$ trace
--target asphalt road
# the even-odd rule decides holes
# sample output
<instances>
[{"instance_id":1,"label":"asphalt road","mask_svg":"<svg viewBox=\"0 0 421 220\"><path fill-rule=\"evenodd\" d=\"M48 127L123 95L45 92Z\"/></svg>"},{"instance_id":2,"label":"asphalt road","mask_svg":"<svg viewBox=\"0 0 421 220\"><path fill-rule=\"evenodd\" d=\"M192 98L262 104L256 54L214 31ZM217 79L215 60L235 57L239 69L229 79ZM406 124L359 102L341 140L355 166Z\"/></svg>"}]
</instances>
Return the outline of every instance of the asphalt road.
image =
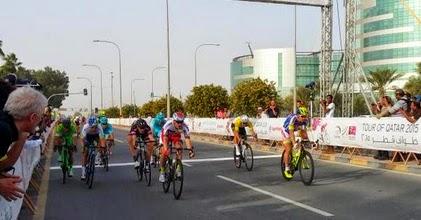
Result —
<instances>
[{"instance_id":1,"label":"asphalt road","mask_svg":"<svg viewBox=\"0 0 421 220\"><path fill-rule=\"evenodd\" d=\"M45 219L55 220L74 219L106 220L125 219L268 219L417 219L421 218L421 176L403 174L387 171L364 168L323 161L316 161L316 176L313 186L304 186L297 175L289 182L284 181L280 172L280 159L272 154L261 152L255 152L255 156L264 156L255 160L253 171L249 172L243 167L239 169L235 168L232 159L232 148L200 142L194 142L197 159L186 162L184 187L181 200L174 200L172 193L163 193L161 185L158 181L158 168L153 172L152 186L146 187L144 182L138 182L132 165L127 163L132 162L129 155L125 138L127 131L117 130L115 135L119 141L114 149L111 161L113 165L108 173L101 168L97 169L93 189L89 189L80 179L80 169L76 169L75 175L65 186L61 182L61 171L56 168L56 159L52 161L45 214ZM209 158L222 158L213 161Z\"/></svg>"}]
</instances>

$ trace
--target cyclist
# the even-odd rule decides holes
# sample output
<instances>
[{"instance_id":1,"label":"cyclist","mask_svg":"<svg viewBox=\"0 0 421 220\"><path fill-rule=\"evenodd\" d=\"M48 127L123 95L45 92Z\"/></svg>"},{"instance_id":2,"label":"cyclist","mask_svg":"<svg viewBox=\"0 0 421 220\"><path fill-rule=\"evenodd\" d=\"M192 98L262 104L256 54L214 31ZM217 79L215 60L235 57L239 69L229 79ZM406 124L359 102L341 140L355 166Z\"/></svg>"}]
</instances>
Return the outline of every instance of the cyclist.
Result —
<instances>
[{"instance_id":1,"label":"cyclist","mask_svg":"<svg viewBox=\"0 0 421 220\"><path fill-rule=\"evenodd\" d=\"M114 144L114 140L113 129L112 125L108 122L108 118L104 116L99 118L99 121L102 127L104 133L105 139L106 140L110 141L112 143L112 147ZM111 153L111 147L110 150L110 155Z\"/></svg>"},{"instance_id":2,"label":"cyclist","mask_svg":"<svg viewBox=\"0 0 421 220\"><path fill-rule=\"evenodd\" d=\"M154 117L151 122L151 126L153 131L153 135L156 141L157 140L158 140L160 136L161 131L166 122L164 115L162 112L160 112Z\"/></svg>"},{"instance_id":3,"label":"cyclist","mask_svg":"<svg viewBox=\"0 0 421 220\"><path fill-rule=\"evenodd\" d=\"M293 113L288 115L285 120L283 127L284 129L280 131L283 141L283 145L285 150L284 161L280 161L285 164L285 169L284 173L287 178L292 178L292 174L290 172L289 160L290 154L292 147L296 145L295 131L303 139L308 139L306 128L308 121L307 117L308 115L308 111L306 107L299 107L296 114Z\"/></svg>"},{"instance_id":4,"label":"cyclist","mask_svg":"<svg viewBox=\"0 0 421 220\"><path fill-rule=\"evenodd\" d=\"M249 127L250 131L251 131L254 138L257 138L257 136L255 132L254 131L253 126L249 119L247 115L243 115L234 119L231 125L231 131L232 129L234 135L234 139L233 140L235 145L236 153L237 156L241 155L240 152L239 144L240 142L240 138L246 139L247 137L247 135L245 127Z\"/></svg>"},{"instance_id":5,"label":"cyclist","mask_svg":"<svg viewBox=\"0 0 421 220\"><path fill-rule=\"evenodd\" d=\"M104 134L102 128L102 127L97 124L97 118L94 116L90 116L88 120L88 123L84 125L84 126L81 133L82 135L84 145L82 153L83 153L82 160L82 172L81 179L84 180L85 178L85 166L87 162L88 152L88 146L93 143L94 145L100 149L99 152L102 153L105 146L104 139Z\"/></svg>"},{"instance_id":6,"label":"cyclist","mask_svg":"<svg viewBox=\"0 0 421 220\"><path fill-rule=\"evenodd\" d=\"M58 146L59 154L59 159L58 159L61 163L62 159L61 157L62 145L73 148L69 151L70 153L69 157L70 161L70 167L71 167L69 171L68 176L71 177L73 176L73 151L75 150L74 145L75 142L76 144L76 135L77 131L75 125L72 124L70 119L69 118L65 118L61 120L61 124L56 127L55 134L55 145Z\"/></svg>"},{"instance_id":7,"label":"cyclist","mask_svg":"<svg viewBox=\"0 0 421 220\"><path fill-rule=\"evenodd\" d=\"M169 143L173 144L172 145L177 151L176 157L181 160L182 156L182 146L183 146L181 138L181 134L182 132L186 141L187 148L189 149L189 157L192 158L194 157L194 149L191 142L189 134L189 130L188 126L184 123L185 115L181 112L174 112L172 120L167 121L163 127L161 133L161 138L163 146L161 147L160 170L159 182L165 182L165 170L164 166L167 159L171 151L169 147ZM177 176L181 176L180 170L177 169L176 172Z\"/></svg>"},{"instance_id":8,"label":"cyclist","mask_svg":"<svg viewBox=\"0 0 421 220\"><path fill-rule=\"evenodd\" d=\"M147 145L146 154L147 152L146 161L149 164L151 156L151 153L153 149L153 137L151 129L145 120L144 120L140 118L133 122L129 133L127 139L128 139L129 151L134 161L134 169L138 169L140 165L140 163L137 159L136 148L136 142L138 137L140 137Z\"/></svg>"}]
</instances>

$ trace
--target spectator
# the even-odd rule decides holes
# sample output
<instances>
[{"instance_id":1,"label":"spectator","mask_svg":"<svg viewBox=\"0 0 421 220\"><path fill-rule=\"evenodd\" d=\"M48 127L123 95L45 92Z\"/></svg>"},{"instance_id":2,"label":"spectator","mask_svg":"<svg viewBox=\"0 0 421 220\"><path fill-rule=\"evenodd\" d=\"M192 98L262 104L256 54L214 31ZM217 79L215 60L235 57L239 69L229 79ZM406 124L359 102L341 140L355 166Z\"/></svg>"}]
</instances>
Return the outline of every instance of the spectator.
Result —
<instances>
[{"instance_id":1,"label":"spectator","mask_svg":"<svg viewBox=\"0 0 421 220\"><path fill-rule=\"evenodd\" d=\"M0 171L5 171L14 165L20 155L24 144L30 132L34 134L36 126L41 122L44 108L47 106L47 99L40 92L28 87L24 87L17 89L11 93L4 107L4 111L0 111Z\"/></svg>"},{"instance_id":2,"label":"spectator","mask_svg":"<svg viewBox=\"0 0 421 220\"><path fill-rule=\"evenodd\" d=\"M408 103L409 101L406 94L405 93L402 89L397 89L395 92L395 96L397 100L397 101L392 107L387 110L389 111L382 111L381 113L376 115L376 116L378 119L382 117L389 116L399 116L403 117L402 113L398 110L400 109L403 109L404 111L408 111Z\"/></svg>"},{"instance_id":3,"label":"spectator","mask_svg":"<svg viewBox=\"0 0 421 220\"><path fill-rule=\"evenodd\" d=\"M380 100L379 104L380 108L380 111L377 112L377 114L382 114L382 112L388 112L393 106L393 102L390 96L383 96ZM378 151L378 154L373 158L380 160L387 160L389 159L389 155L388 151ZM373 113L374 115L374 112Z\"/></svg>"},{"instance_id":4,"label":"spectator","mask_svg":"<svg viewBox=\"0 0 421 220\"><path fill-rule=\"evenodd\" d=\"M231 116L231 112L229 111L227 107L224 107L224 118L230 118Z\"/></svg>"},{"instance_id":5,"label":"spectator","mask_svg":"<svg viewBox=\"0 0 421 220\"><path fill-rule=\"evenodd\" d=\"M416 123L417 121L421 116L421 107L420 102L416 99L412 99L411 102L412 100L410 107L410 113L408 113L402 109L399 110L402 115L410 122L412 123Z\"/></svg>"},{"instance_id":6,"label":"spectator","mask_svg":"<svg viewBox=\"0 0 421 220\"><path fill-rule=\"evenodd\" d=\"M333 101L333 96L329 94L328 96L327 94L327 100L323 100L321 101L321 105L325 114L325 118L330 118L334 117L335 105Z\"/></svg>"},{"instance_id":7,"label":"spectator","mask_svg":"<svg viewBox=\"0 0 421 220\"><path fill-rule=\"evenodd\" d=\"M16 88L7 82L2 80L0 80L0 110L3 109L4 106L10 93Z\"/></svg>"},{"instance_id":8,"label":"spectator","mask_svg":"<svg viewBox=\"0 0 421 220\"><path fill-rule=\"evenodd\" d=\"M222 109L223 108L217 107L217 114L216 118L221 119L223 119L225 116L224 110Z\"/></svg>"},{"instance_id":9,"label":"spectator","mask_svg":"<svg viewBox=\"0 0 421 220\"><path fill-rule=\"evenodd\" d=\"M262 107L258 107L257 112L256 118L258 119L263 118L267 118L267 116L265 112L264 112Z\"/></svg>"},{"instance_id":10,"label":"spectator","mask_svg":"<svg viewBox=\"0 0 421 220\"><path fill-rule=\"evenodd\" d=\"M276 104L275 100L271 100L269 104L269 107L265 110L267 111L265 111L269 118L275 118L279 117L280 110L279 109Z\"/></svg>"}]
</instances>

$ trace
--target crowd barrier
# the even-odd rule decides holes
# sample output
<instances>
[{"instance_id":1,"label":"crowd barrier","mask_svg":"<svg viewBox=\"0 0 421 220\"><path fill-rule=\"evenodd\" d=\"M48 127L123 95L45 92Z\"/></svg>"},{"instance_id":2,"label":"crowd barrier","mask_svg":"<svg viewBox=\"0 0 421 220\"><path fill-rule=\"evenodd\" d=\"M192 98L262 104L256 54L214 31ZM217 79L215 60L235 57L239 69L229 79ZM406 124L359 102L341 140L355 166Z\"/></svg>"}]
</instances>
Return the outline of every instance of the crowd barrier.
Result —
<instances>
[{"instance_id":1,"label":"crowd barrier","mask_svg":"<svg viewBox=\"0 0 421 220\"><path fill-rule=\"evenodd\" d=\"M22 177L22 182L17 185L26 191L32 178L33 171L39 162L41 157L41 152L45 150L46 144L46 140L43 144L42 140L28 140L25 144L23 148L22 152L18 160L14 165L14 174L11 170L10 174ZM13 220L17 219L23 203L25 199L31 199L26 197L15 200L10 202L6 200L0 195L0 220ZM53 123L50 128L47 128L43 135L44 139L47 140L51 133L51 129L54 125ZM32 203L31 201L28 202Z\"/></svg>"},{"instance_id":2,"label":"crowd barrier","mask_svg":"<svg viewBox=\"0 0 421 220\"><path fill-rule=\"evenodd\" d=\"M379 119L368 117L357 117L353 118L312 118L310 126L307 130L311 141L318 141L319 144L331 146L338 146L354 148L359 148L375 150L382 150L400 152L421 153L421 120L414 124L409 122L405 118L395 117L388 117ZM190 118L185 120L192 132L219 135L233 135L230 126L232 119L198 118ZM285 118L266 118L264 119L251 119L254 125L254 129L257 134L259 139L276 140L278 141L282 139L281 134ZM134 118L130 119L110 119L110 122L119 125L129 126L137 119ZM151 120L147 119L148 123Z\"/></svg>"}]
</instances>

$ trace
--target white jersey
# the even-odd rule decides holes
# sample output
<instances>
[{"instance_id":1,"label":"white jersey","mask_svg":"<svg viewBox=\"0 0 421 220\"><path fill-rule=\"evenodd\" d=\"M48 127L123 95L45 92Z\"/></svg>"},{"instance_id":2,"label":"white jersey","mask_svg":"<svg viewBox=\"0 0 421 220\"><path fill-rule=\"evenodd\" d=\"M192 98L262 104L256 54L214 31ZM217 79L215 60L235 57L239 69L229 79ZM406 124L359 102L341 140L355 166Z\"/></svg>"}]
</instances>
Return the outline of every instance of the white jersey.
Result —
<instances>
[{"instance_id":1,"label":"white jersey","mask_svg":"<svg viewBox=\"0 0 421 220\"><path fill-rule=\"evenodd\" d=\"M81 132L82 138L85 138L87 134L91 134L94 135L98 134L101 139L102 137L103 139L104 135L103 131L102 126L98 125L93 125L97 128L91 129L94 127L89 125L88 123L84 125Z\"/></svg>"}]
</instances>

